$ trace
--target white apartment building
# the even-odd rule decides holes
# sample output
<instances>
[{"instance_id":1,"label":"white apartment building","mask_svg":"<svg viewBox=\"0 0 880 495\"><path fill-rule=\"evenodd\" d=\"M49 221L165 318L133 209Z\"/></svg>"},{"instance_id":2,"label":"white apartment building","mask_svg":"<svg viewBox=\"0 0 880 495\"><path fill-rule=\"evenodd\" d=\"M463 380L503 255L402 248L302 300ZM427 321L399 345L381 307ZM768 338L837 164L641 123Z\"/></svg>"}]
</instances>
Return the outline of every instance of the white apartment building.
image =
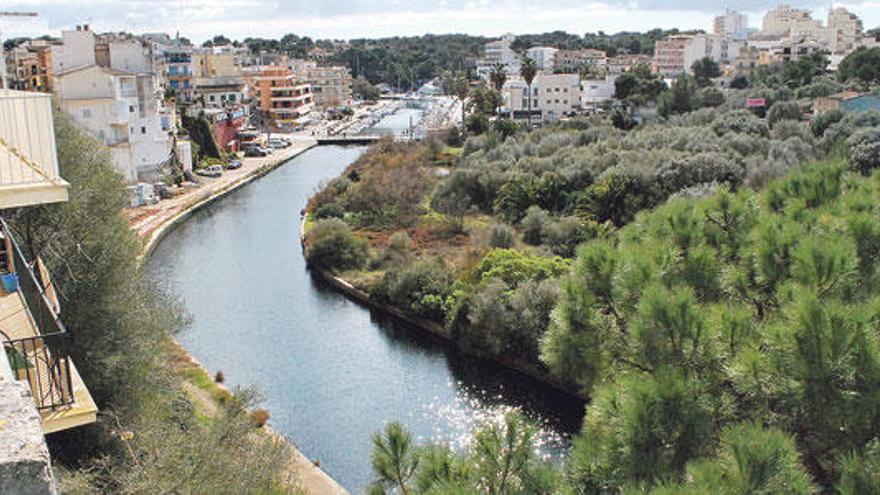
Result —
<instances>
[{"instance_id":1,"label":"white apartment building","mask_svg":"<svg viewBox=\"0 0 880 495\"><path fill-rule=\"evenodd\" d=\"M539 70L547 72L552 72L554 65L554 60L555 54L559 51L556 48L543 46L536 46L528 49L527 53L530 58L534 60L536 65Z\"/></svg>"},{"instance_id":2,"label":"white apartment building","mask_svg":"<svg viewBox=\"0 0 880 495\"><path fill-rule=\"evenodd\" d=\"M748 17L744 14L739 13L735 11L727 10L724 15L718 16L714 19L713 28L713 34L730 39L743 41L748 39Z\"/></svg>"},{"instance_id":3,"label":"white apartment building","mask_svg":"<svg viewBox=\"0 0 880 495\"><path fill-rule=\"evenodd\" d=\"M846 54L854 50L858 45L863 33L863 23L855 14L851 13L844 8L833 8L829 13L826 38L830 51L834 54Z\"/></svg>"},{"instance_id":4,"label":"white apartment building","mask_svg":"<svg viewBox=\"0 0 880 495\"><path fill-rule=\"evenodd\" d=\"M318 66L314 61L303 64L291 64L291 68L296 78L310 83L314 102L317 107L324 110L334 108L350 106L352 102L352 90L353 80L349 68L340 66Z\"/></svg>"},{"instance_id":5,"label":"white apartment building","mask_svg":"<svg viewBox=\"0 0 880 495\"><path fill-rule=\"evenodd\" d=\"M484 55L482 59L477 62L477 74L483 78L487 78L492 69L499 64L506 67L508 74L516 74L519 70L519 55L510 47L515 39L515 35L511 34L505 34L500 39L486 43L484 47Z\"/></svg>"},{"instance_id":6,"label":"white apartment building","mask_svg":"<svg viewBox=\"0 0 880 495\"><path fill-rule=\"evenodd\" d=\"M152 54L148 44L127 37L98 45L94 34L85 27L80 27L75 31L65 31L62 35L62 44L57 51L53 49L53 64L56 68L54 89L63 110L79 125L110 150L117 170L129 182L156 180L159 169L170 156L171 135L174 131L171 110L165 108L161 87L152 69Z\"/></svg>"},{"instance_id":7,"label":"white apartment building","mask_svg":"<svg viewBox=\"0 0 880 495\"><path fill-rule=\"evenodd\" d=\"M533 102L531 108L533 112L540 112L541 120L546 121L556 120L564 116L573 114L581 110L581 88L579 75L573 74L541 74L537 75L532 84L532 92L529 96L527 84L520 78L514 78L507 81L502 91L505 111L513 111L515 115L520 114L524 119L528 110L530 96Z\"/></svg>"},{"instance_id":8,"label":"white apartment building","mask_svg":"<svg viewBox=\"0 0 880 495\"><path fill-rule=\"evenodd\" d=\"M669 36L663 40L657 42L655 48L654 64L656 71L665 77L673 78L689 72L694 62L707 57L720 64L730 64L736 59L742 49L746 46L745 42L732 40L726 37L700 33L696 34L678 34Z\"/></svg>"},{"instance_id":9,"label":"white apartment building","mask_svg":"<svg viewBox=\"0 0 880 495\"><path fill-rule=\"evenodd\" d=\"M590 108L614 99L615 89L615 83L617 76L609 75L602 79L585 79L581 81L581 103L584 108Z\"/></svg>"},{"instance_id":10,"label":"white apartment building","mask_svg":"<svg viewBox=\"0 0 880 495\"><path fill-rule=\"evenodd\" d=\"M821 22L812 19L811 14L808 10L798 9L793 8L789 5L781 5L775 9L768 11L763 18L762 28L760 34L766 37L774 37L779 38L791 35L801 35L805 33L809 33L821 28Z\"/></svg>"}]
</instances>

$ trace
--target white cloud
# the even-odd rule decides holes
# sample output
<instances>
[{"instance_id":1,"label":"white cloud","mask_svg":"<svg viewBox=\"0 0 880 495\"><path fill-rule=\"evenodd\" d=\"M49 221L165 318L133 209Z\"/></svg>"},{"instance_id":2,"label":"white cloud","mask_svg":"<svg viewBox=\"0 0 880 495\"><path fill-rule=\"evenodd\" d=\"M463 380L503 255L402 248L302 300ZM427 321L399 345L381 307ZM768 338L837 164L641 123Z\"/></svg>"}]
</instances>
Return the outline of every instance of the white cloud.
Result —
<instances>
[{"instance_id":1,"label":"white cloud","mask_svg":"<svg viewBox=\"0 0 880 495\"><path fill-rule=\"evenodd\" d=\"M579 34L590 31L645 30L655 28L710 29L712 17L728 4L748 13L753 25L758 25L765 2L757 0L687 2L680 0L608 0L589 3L575 0L548 0L541 3L523 0L400 0L375 1L365 0L115 0L14 0L4 10L34 10L41 14L37 21L5 21L1 28L5 36L53 34L77 24L90 23L97 30L142 32L153 31L178 32L198 42L220 33L239 40L249 36L276 37L292 32L317 38L348 38L457 32L497 36L503 32L528 33L561 30ZM863 17L867 28L880 25L880 1L850 2L845 6ZM818 7L814 17L824 18L827 8L821 0L808 0L795 5Z\"/></svg>"}]
</instances>

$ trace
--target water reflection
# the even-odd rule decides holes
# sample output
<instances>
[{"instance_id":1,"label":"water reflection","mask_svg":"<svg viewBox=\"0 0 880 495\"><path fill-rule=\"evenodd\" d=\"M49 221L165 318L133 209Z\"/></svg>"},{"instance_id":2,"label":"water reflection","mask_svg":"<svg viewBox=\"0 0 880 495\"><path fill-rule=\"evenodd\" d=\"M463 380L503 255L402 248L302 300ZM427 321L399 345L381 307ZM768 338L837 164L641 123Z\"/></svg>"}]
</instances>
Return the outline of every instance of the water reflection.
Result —
<instances>
[{"instance_id":1,"label":"water reflection","mask_svg":"<svg viewBox=\"0 0 880 495\"><path fill-rule=\"evenodd\" d=\"M314 281L305 266L298 240L299 212L319 184L334 177L363 152L363 148L318 147L198 213L171 233L158 247L146 266L150 273L182 299L194 323L177 337L211 371L222 370L231 386L254 386L260 391L274 428L294 441L309 458L320 460L324 469L351 491L360 492L370 481L370 435L390 421L401 420L420 440L443 440L455 446L465 446L471 428L479 422L502 414L509 407L519 407L543 426L547 456L565 447L565 437L578 429L583 405L503 368L460 356L440 341L390 322Z\"/></svg>"}]
</instances>

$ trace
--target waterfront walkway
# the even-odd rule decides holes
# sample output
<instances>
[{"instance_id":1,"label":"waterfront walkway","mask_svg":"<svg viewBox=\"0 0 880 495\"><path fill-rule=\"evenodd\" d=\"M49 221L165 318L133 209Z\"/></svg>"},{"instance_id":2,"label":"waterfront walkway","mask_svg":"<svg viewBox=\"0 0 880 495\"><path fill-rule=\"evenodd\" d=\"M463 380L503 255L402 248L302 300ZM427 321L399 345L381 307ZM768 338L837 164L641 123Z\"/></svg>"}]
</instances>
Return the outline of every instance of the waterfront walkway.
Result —
<instances>
[{"instance_id":1,"label":"waterfront walkway","mask_svg":"<svg viewBox=\"0 0 880 495\"><path fill-rule=\"evenodd\" d=\"M134 208L129 208L125 210L130 225L140 238L148 240L163 226L199 203L209 199L224 191L236 188L264 171L266 167L278 165L316 145L316 140L302 135L273 133L273 137L285 137L294 142L290 147L278 150L266 157L241 158L243 166L235 170L224 170L222 177L210 178L198 176L199 184L174 198L163 200L156 204Z\"/></svg>"},{"instance_id":2,"label":"waterfront walkway","mask_svg":"<svg viewBox=\"0 0 880 495\"><path fill-rule=\"evenodd\" d=\"M200 177L200 185L171 199L160 201L158 204L125 210L130 226L145 243L144 253L148 254L162 236L174 223L183 218L189 213L215 199L244 185L253 179L317 145L315 138L292 135L280 135L289 139L294 143L290 147L276 151L267 157L251 158L242 158L243 166L236 170L226 170L220 178L208 178ZM347 491L328 475L294 447L290 470L294 472L300 487L307 495L347 495ZM196 366L202 366L181 346L181 350Z\"/></svg>"}]
</instances>

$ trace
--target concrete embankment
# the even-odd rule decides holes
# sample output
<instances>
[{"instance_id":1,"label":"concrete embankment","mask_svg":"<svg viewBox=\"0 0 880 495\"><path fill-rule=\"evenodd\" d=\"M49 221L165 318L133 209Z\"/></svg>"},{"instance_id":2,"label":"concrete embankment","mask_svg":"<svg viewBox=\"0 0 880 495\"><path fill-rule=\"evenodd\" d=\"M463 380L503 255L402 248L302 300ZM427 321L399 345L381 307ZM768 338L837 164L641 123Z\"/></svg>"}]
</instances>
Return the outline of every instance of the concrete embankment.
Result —
<instances>
[{"instance_id":1,"label":"concrete embankment","mask_svg":"<svg viewBox=\"0 0 880 495\"><path fill-rule=\"evenodd\" d=\"M138 224L149 225L149 229L142 231L135 230L144 237L145 243L141 258L142 262L150 255L162 239L178 225L196 212L260 177L265 175L295 157L318 145L314 140L306 140L278 153L278 155L252 164L246 164L247 169L224 182L215 182L208 189L192 191L185 197L174 198L178 201L170 208L156 211L155 220L138 218ZM305 493L312 495L342 495L348 493L345 489L311 461L292 444L293 456L290 468L295 474L300 486ZM214 376L180 344L173 341L192 364L204 370L210 376ZM267 433L285 441L289 441L273 430L267 428Z\"/></svg>"}]
</instances>

